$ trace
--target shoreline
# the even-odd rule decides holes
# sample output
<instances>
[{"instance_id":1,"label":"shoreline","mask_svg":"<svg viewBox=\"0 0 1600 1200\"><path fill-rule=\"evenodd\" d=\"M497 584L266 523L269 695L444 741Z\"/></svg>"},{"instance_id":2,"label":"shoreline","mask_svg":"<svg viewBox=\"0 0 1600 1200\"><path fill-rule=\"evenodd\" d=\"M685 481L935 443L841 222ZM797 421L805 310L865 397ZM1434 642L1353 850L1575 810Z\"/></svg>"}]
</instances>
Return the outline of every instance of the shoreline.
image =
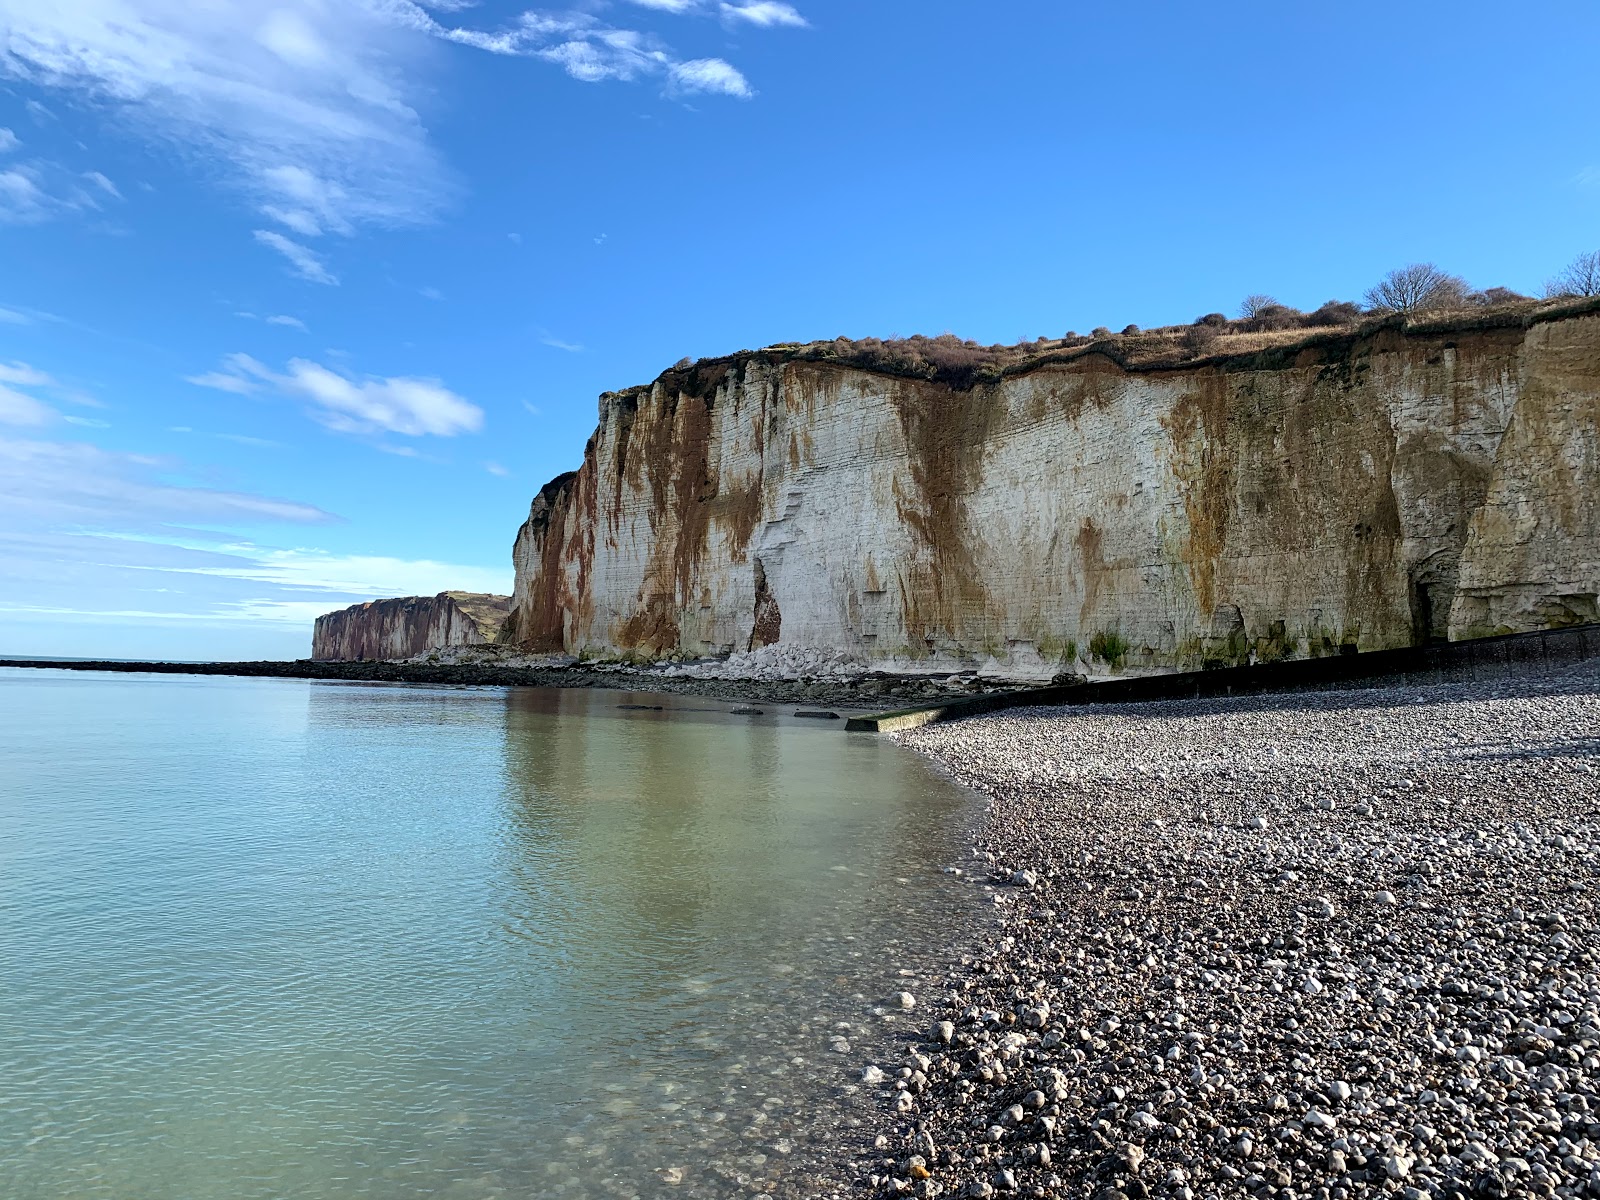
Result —
<instances>
[{"instance_id":1,"label":"shoreline","mask_svg":"<svg viewBox=\"0 0 1600 1200\"><path fill-rule=\"evenodd\" d=\"M596 669L579 666L526 667L483 663L438 664L382 661L337 662L312 660L190 663L145 661L0 659L0 667L68 670L416 684L439 686L542 687L671 693L716 699L784 704L815 704L859 710L1018 690L1025 685L996 683L965 677L954 687L942 676L908 676L869 670L854 678L803 678L786 680L707 678L611 668Z\"/></svg>"},{"instance_id":2,"label":"shoreline","mask_svg":"<svg viewBox=\"0 0 1600 1200\"><path fill-rule=\"evenodd\" d=\"M1289 1200L1600 1195L1600 663L1584 661L1505 678L1303 693L1014 711L892 735L988 800L977 843L998 920L974 955L929 971L952 982L926 1009L927 1034L885 1070L878 1146L846 1164L858 1196L1080 1196L1105 1200L1251 1195Z\"/></svg>"}]
</instances>

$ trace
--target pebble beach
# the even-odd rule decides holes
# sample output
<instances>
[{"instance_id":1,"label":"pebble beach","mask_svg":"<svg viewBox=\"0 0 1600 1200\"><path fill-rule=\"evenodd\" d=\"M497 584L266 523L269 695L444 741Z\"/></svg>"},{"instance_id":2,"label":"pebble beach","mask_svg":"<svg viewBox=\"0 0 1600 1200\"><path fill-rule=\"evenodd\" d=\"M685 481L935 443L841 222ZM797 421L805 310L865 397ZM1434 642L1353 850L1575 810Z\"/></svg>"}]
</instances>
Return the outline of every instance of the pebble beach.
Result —
<instances>
[{"instance_id":1,"label":"pebble beach","mask_svg":"<svg viewBox=\"0 0 1600 1200\"><path fill-rule=\"evenodd\" d=\"M1406 1197L1600 1196L1600 939L1595 922L1600 869L1600 664L1587 662L1494 681L1067 709L1020 709L897 735L990 801L975 858L964 869L997 918L991 932L927 994L902 998L927 1018L902 1060L861 1064L864 1085L880 1090L883 1132L845 1168L853 1194L1122 1198L1255 1196L1289 1200Z\"/></svg>"}]
</instances>

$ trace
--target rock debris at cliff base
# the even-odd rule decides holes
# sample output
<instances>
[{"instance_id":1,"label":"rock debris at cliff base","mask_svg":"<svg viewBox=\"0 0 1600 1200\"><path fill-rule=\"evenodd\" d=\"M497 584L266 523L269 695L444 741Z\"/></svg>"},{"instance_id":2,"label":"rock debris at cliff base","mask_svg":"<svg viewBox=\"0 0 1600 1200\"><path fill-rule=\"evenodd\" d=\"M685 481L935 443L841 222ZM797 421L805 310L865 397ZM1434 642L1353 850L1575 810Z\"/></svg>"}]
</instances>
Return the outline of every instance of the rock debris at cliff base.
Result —
<instances>
[{"instance_id":1,"label":"rock debris at cliff base","mask_svg":"<svg viewBox=\"0 0 1600 1200\"><path fill-rule=\"evenodd\" d=\"M882 1078L886 1130L875 1153L852 1164L857 1188L888 1196L1253 1197L1326 1200L1376 1196L1600 1196L1600 986L1595 915L1600 817L1600 664L1587 663L1516 681L1064 710L1035 709L922 729L901 737L993 800L982 844L1000 930L946 995L925 997L929 1035L901 1062L863 1064L869 1083Z\"/></svg>"}]
</instances>

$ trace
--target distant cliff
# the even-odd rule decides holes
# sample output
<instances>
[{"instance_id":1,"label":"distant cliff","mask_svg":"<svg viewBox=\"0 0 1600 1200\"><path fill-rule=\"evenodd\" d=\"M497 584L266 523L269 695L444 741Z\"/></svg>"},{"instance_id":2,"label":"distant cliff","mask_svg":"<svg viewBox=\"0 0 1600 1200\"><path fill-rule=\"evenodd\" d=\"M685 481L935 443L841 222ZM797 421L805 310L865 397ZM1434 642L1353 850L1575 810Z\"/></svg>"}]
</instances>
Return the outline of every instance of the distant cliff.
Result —
<instances>
[{"instance_id":1,"label":"distant cliff","mask_svg":"<svg viewBox=\"0 0 1600 1200\"><path fill-rule=\"evenodd\" d=\"M448 647L498 642L509 611L510 597L460 592L445 592L433 597L409 597L368 602L318 617L314 625L312 659L327 661L403 659Z\"/></svg>"},{"instance_id":2,"label":"distant cliff","mask_svg":"<svg viewBox=\"0 0 1600 1200\"><path fill-rule=\"evenodd\" d=\"M851 650L878 664L972 666L1033 675L1088 666L1168 668L1381 648L1594 621L1600 584L1600 305L1585 303L1460 314L1430 322L1392 318L1353 328L1184 349L1181 333L1102 338L1089 345L1049 347L996 368L898 371L863 365L848 343L776 348L670 369L649 386L605 395L580 469L544 487L516 541L511 638L532 649L644 656L717 654L777 643Z\"/></svg>"}]
</instances>

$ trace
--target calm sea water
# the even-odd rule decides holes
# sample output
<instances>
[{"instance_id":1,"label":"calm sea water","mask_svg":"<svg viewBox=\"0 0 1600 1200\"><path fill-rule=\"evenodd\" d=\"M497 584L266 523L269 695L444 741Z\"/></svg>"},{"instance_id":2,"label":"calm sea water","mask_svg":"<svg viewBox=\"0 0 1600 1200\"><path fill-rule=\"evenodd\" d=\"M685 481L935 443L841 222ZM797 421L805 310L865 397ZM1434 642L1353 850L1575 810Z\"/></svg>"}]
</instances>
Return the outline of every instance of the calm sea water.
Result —
<instances>
[{"instance_id":1,"label":"calm sea water","mask_svg":"<svg viewBox=\"0 0 1600 1200\"><path fill-rule=\"evenodd\" d=\"M953 941L973 918L971 898L941 868L962 859L973 801L893 743L786 716L736 717L714 702L602 692L423 688L0 670L0 1192L12 1200L339 1197L655 1196L804 1192L811 1154L868 1114L873 1100L850 1082L924 1022L885 1005L911 967ZM663 712L620 711L628 702L665 705Z\"/></svg>"}]
</instances>

